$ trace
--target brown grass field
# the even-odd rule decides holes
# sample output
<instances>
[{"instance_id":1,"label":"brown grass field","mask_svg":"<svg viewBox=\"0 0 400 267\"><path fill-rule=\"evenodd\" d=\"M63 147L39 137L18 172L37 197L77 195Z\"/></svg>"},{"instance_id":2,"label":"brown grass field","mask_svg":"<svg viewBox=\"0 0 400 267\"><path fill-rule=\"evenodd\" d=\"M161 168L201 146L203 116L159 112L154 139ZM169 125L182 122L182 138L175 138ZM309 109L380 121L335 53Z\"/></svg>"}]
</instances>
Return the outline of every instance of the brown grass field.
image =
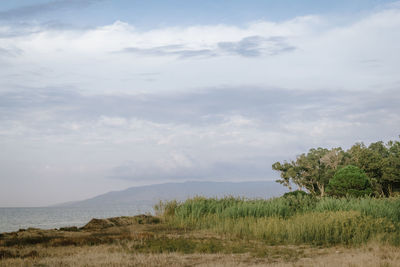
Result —
<instances>
[{"instance_id":1,"label":"brown grass field","mask_svg":"<svg viewBox=\"0 0 400 267\"><path fill-rule=\"evenodd\" d=\"M347 247L343 246L279 245L271 245L256 239L246 239L229 237L205 230L191 230L174 227L155 217L142 215L143 216L113 218L102 220L93 220L84 227L78 229L73 227L50 230L28 229L10 233L4 233L0 235L0 266L361 266L400 266L400 248L372 242L363 245Z\"/></svg>"}]
</instances>

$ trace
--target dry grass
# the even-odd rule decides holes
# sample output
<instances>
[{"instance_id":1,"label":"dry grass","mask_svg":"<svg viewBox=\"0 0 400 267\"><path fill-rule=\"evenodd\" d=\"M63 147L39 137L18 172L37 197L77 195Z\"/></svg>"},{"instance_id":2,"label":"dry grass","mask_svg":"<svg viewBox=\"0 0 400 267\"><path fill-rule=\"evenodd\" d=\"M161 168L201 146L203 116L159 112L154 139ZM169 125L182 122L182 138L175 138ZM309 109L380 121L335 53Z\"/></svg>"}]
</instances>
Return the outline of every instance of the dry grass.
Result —
<instances>
[{"instance_id":1,"label":"dry grass","mask_svg":"<svg viewBox=\"0 0 400 267\"><path fill-rule=\"evenodd\" d=\"M216 233L209 230L190 230L183 228L176 228L164 223L154 224L154 220L132 220L125 218L121 220L107 220L106 223L95 221L96 227L84 227L80 229L48 230L31 229L0 235L0 266L354 266L400 266L400 248L376 243L371 243L357 247L346 247L342 246L328 247L319 247L307 245L270 245L265 240L253 239L244 239ZM131 225L125 222L132 221Z\"/></svg>"},{"instance_id":2,"label":"dry grass","mask_svg":"<svg viewBox=\"0 0 400 267\"><path fill-rule=\"evenodd\" d=\"M360 248L333 248L325 250L326 254L321 255L310 258L303 258L295 263L279 263L275 266L334 266L358 267L378 266L383 267L396 266L400 266L400 249L397 247L374 245L370 245L368 246L364 246Z\"/></svg>"},{"instance_id":3,"label":"dry grass","mask_svg":"<svg viewBox=\"0 0 400 267\"><path fill-rule=\"evenodd\" d=\"M354 267L359 266L400 266L400 248L371 245L359 248L347 248L341 247L323 248L301 247L266 247L266 257L256 257L250 253L238 254L204 254L196 253L192 254L172 253L151 254L145 253L137 253L133 251L125 250L122 246L114 245L98 245L100 246L70 247L57 247L49 249L45 249L38 246L23 249L27 252L31 250L39 251L37 255L32 257L0 260L0 266L118 266L350 266ZM288 249L295 253L299 252L300 258L288 258L278 252L281 249Z\"/></svg>"}]
</instances>

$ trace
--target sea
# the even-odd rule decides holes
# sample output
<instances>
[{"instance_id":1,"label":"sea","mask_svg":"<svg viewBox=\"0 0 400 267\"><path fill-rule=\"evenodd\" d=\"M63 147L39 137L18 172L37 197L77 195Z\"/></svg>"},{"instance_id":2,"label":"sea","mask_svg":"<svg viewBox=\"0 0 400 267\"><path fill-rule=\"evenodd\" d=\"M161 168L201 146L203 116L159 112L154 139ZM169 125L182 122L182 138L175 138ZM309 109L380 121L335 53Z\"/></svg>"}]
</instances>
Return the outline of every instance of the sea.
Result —
<instances>
[{"instance_id":1,"label":"sea","mask_svg":"<svg viewBox=\"0 0 400 267\"><path fill-rule=\"evenodd\" d=\"M0 233L17 231L20 229L34 228L47 229L54 229L69 226L83 226L93 218L105 218L121 216L132 216L145 213L152 213L153 211L152 206L148 205L133 205L131 206L125 205L123 206L116 206L82 207L49 207L5 208L0 208Z\"/></svg>"}]
</instances>

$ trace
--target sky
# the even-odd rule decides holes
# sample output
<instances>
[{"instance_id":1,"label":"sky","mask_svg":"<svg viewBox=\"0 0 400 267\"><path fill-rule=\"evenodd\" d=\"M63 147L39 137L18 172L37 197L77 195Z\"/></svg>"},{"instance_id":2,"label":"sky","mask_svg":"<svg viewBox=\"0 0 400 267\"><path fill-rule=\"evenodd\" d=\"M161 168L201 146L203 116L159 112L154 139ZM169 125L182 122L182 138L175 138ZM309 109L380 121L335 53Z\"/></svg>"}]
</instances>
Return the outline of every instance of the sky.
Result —
<instances>
[{"instance_id":1,"label":"sky","mask_svg":"<svg viewBox=\"0 0 400 267\"><path fill-rule=\"evenodd\" d=\"M279 175L270 168L275 161L290 160L314 147L341 147L347 150L353 143L398 140L400 133L400 2L371 0L304 1L284 0L277 1L167 0L162 1L92 0L16 0L0 2L0 207L41 206L89 198L106 192L137 186L168 182L197 181L237 181L276 180Z\"/></svg>"}]
</instances>

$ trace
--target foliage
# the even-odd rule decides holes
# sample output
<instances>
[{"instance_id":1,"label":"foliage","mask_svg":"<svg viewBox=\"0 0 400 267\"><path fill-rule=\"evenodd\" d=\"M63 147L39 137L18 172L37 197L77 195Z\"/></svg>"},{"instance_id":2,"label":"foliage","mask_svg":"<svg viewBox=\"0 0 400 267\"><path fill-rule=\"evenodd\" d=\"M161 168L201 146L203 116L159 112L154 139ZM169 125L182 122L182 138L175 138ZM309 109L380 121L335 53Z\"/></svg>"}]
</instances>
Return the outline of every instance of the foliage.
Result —
<instances>
[{"instance_id":1,"label":"foliage","mask_svg":"<svg viewBox=\"0 0 400 267\"><path fill-rule=\"evenodd\" d=\"M338 197L351 196L355 197L359 197L372 194L371 183L369 179L363 171L357 167L352 165L349 165L345 167L338 170L334 176L329 182L327 191L330 195Z\"/></svg>"},{"instance_id":2,"label":"foliage","mask_svg":"<svg viewBox=\"0 0 400 267\"><path fill-rule=\"evenodd\" d=\"M343 165L346 159L344 151L340 148L335 148L331 150L321 148L316 149L310 149L307 154L302 154L297 157L296 161L286 162L283 163L277 162L272 165L273 169L281 172L281 179L277 180L277 182L289 187L291 183L297 185L299 189L305 189L314 195L324 196L326 187L330 179L332 178L338 167Z\"/></svg>"},{"instance_id":3,"label":"foliage","mask_svg":"<svg viewBox=\"0 0 400 267\"><path fill-rule=\"evenodd\" d=\"M304 196L304 197L310 195L306 192L301 190L297 190L289 192L288 192L283 195L284 198L293 197L291 196L295 197L298 197L299 195Z\"/></svg>"},{"instance_id":4,"label":"foliage","mask_svg":"<svg viewBox=\"0 0 400 267\"><path fill-rule=\"evenodd\" d=\"M363 143L356 143L348 152L350 156L350 163L364 170L369 178L370 178L375 190L376 195L382 195L389 196L396 192L400 191L400 141L389 141L386 145L381 141L370 144L367 148Z\"/></svg>"},{"instance_id":5,"label":"foliage","mask_svg":"<svg viewBox=\"0 0 400 267\"><path fill-rule=\"evenodd\" d=\"M277 162L272 165L273 170L279 171L281 178L276 181L288 187L295 185L301 190L305 189L313 195L323 197L330 180L332 179L336 171L348 165L353 165L363 170L370 180L373 193L377 196L391 196L400 191L400 141L389 141L386 145L382 141L371 143L368 147L361 143L357 143L345 152L341 147L329 149L324 148L310 149L307 154L302 154L292 161Z\"/></svg>"}]
</instances>

